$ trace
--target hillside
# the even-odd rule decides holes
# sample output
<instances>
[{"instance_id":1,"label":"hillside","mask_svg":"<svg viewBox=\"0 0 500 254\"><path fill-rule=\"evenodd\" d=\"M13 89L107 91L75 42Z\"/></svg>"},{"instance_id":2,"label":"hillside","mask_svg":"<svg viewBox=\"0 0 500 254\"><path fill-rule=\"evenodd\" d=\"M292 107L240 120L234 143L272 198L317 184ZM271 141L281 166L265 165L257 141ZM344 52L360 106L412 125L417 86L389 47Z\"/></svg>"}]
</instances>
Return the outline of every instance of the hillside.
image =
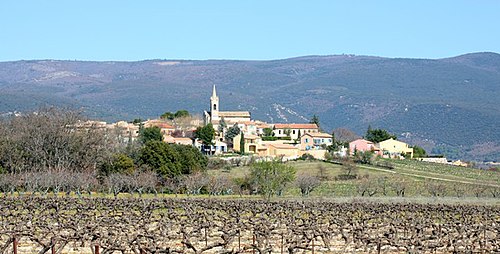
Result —
<instances>
[{"instance_id":1,"label":"hillside","mask_svg":"<svg viewBox=\"0 0 500 254\"><path fill-rule=\"evenodd\" d=\"M399 135L401 139L422 145L428 150L437 153L444 153L451 158L483 160L500 160L500 111L498 105L500 94L500 55L495 53L474 53L445 59L405 59L347 55L325 56L311 56L269 61L246 61L214 60L200 61L178 60L151 60L135 62L94 62L43 60L0 62L0 113L30 110L41 105L51 104L84 108L90 117L109 120L155 117L164 112L182 109L200 113L207 108L212 84L217 84L222 110L234 110L243 109L251 111L253 118L273 122L303 122L315 114L319 115L324 130L329 131L338 127L348 127L363 135L368 125L385 128Z\"/></svg>"}]
</instances>

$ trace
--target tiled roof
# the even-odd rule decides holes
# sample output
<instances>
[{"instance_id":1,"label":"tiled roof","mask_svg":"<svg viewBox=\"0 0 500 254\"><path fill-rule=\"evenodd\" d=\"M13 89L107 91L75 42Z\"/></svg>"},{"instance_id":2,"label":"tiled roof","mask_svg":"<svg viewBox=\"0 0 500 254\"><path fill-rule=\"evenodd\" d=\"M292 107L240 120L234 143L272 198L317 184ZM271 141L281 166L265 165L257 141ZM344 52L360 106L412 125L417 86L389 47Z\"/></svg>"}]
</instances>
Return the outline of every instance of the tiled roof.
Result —
<instances>
[{"instance_id":1,"label":"tiled roof","mask_svg":"<svg viewBox=\"0 0 500 254\"><path fill-rule=\"evenodd\" d=\"M318 126L315 124L305 124L307 123L301 124L295 124L291 123L293 124L274 124L274 127L277 129L318 129Z\"/></svg>"},{"instance_id":2,"label":"tiled roof","mask_svg":"<svg viewBox=\"0 0 500 254\"><path fill-rule=\"evenodd\" d=\"M373 142L363 139L356 139L356 140L350 142L350 143L354 143L357 142L355 143L362 141L368 144L375 144Z\"/></svg>"},{"instance_id":3,"label":"tiled roof","mask_svg":"<svg viewBox=\"0 0 500 254\"><path fill-rule=\"evenodd\" d=\"M279 149L299 149L296 147L291 145L283 144L268 144L268 146L272 146Z\"/></svg>"},{"instance_id":4,"label":"tiled roof","mask_svg":"<svg viewBox=\"0 0 500 254\"><path fill-rule=\"evenodd\" d=\"M219 114L219 116L224 117L239 117L237 116L244 117L250 117L250 112L246 111L220 111Z\"/></svg>"},{"instance_id":5,"label":"tiled roof","mask_svg":"<svg viewBox=\"0 0 500 254\"><path fill-rule=\"evenodd\" d=\"M246 134L248 135L244 135L244 138L247 139L258 139L259 137L260 136L252 135Z\"/></svg>"},{"instance_id":6,"label":"tiled roof","mask_svg":"<svg viewBox=\"0 0 500 254\"><path fill-rule=\"evenodd\" d=\"M177 141L192 141L192 139L190 138L184 137L180 137L178 138L173 138Z\"/></svg>"},{"instance_id":7,"label":"tiled roof","mask_svg":"<svg viewBox=\"0 0 500 254\"><path fill-rule=\"evenodd\" d=\"M332 138L332 135L325 133L307 133L303 135L308 135L312 137L328 138Z\"/></svg>"}]
</instances>

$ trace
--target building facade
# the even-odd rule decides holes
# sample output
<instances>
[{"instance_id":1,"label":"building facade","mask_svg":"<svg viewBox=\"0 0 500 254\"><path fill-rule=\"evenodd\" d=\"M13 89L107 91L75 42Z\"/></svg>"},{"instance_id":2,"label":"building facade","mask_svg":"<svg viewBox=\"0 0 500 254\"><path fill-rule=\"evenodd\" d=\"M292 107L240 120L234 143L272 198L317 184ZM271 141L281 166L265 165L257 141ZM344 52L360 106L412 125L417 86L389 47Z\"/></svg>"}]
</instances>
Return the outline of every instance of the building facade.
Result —
<instances>
[{"instance_id":1,"label":"building facade","mask_svg":"<svg viewBox=\"0 0 500 254\"><path fill-rule=\"evenodd\" d=\"M236 123L243 122L248 122L252 119L249 111L221 111L220 108L219 98L217 95L215 84L212 91L212 95L210 98L210 111L204 111L204 116L205 122L204 120L205 125L211 123L217 131L219 125L222 120L226 123L227 126L231 126Z\"/></svg>"}]
</instances>

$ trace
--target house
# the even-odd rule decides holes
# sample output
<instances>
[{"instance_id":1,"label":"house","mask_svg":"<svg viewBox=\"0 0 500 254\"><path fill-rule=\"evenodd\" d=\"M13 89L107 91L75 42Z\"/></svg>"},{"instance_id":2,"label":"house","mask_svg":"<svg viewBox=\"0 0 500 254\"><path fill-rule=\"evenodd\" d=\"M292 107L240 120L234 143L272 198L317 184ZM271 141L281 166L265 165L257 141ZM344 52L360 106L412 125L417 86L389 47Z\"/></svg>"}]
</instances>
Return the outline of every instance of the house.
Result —
<instances>
[{"instance_id":1,"label":"house","mask_svg":"<svg viewBox=\"0 0 500 254\"><path fill-rule=\"evenodd\" d=\"M413 148L409 147L409 145L408 144L391 138L391 139L386 140L381 142L377 144L377 146L382 152L384 156L395 157L408 155L411 158L413 158Z\"/></svg>"},{"instance_id":2,"label":"house","mask_svg":"<svg viewBox=\"0 0 500 254\"><path fill-rule=\"evenodd\" d=\"M325 133L316 132L312 132L310 133L306 133L301 136L300 141L300 149L305 151L310 150L325 150L327 146L329 146L333 144L333 139L332 135Z\"/></svg>"},{"instance_id":3,"label":"house","mask_svg":"<svg viewBox=\"0 0 500 254\"><path fill-rule=\"evenodd\" d=\"M161 134L164 136L172 135L172 134L176 129L175 127L167 123L163 120L155 119L151 120L147 120L145 123L144 121L144 127L147 128L152 127L156 127L160 128Z\"/></svg>"},{"instance_id":4,"label":"house","mask_svg":"<svg viewBox=\"0 0 500 254\"><path fill-rule=\"evenodd\" d=\"M264 135L264 129L272 129L272 125L266 123L261 121L255 121L256 125L257 135L261 135L260 136Z\"/></svg>"},{"instance_id":5,"label":"house","mask_svg":"<svg viewBox=\"0 0 500 254\"><path fill-rule=\"evenodd\" d=\"M464 162L460 160L455 160L457 161L453 161L449 164L456 166L467 167L470 165L466 162Z\"/></svg>"},{"instance_id":6,"label":"house","mask_svg":"<svg viewBox=\"0 0 500 254\"><path fill-rule=\"evenodd\" d=\"M268 156L275 157L282 157L287 160L293 159L297 159L299 156L299 149L293 145L287 144L273 143L271 143L267 145L267 152Z\"/></svg>"},{"instance_id":7,"label":"house","mask_svg":"<svg viewBox=\"0 0 500 254\"><path fill-rule=\"evenodd\" d=\"M240 122L236 123L241 132L242 130L245 134L258 135L257 130L257 124L253 121L247 121L243 122Z\"/></svg>"},{"instance_id":8,"label":"house","mask_svg":"<svg viewBox=\"0 0 500 254\"><path fill-rule=\"evenodd\" d=\"M303 134L308 133L318 133L319 129L317 125L315 124L304 123L302 124L295 124L291 123L293 124L274 124L273 128L274 136L280 138L290 137L291 140L298 140Z\"/></svg>"},{"instance_id":9,"label":"house","mask_svg":"<svg viewBox=\"0 0 500 254\"><path fill-rule=\"evenodd\" d=\"M231 126L236 123L241 122L250 122L251 118L250 112L246 111L220 111L219 97L217 96L215 84L212 91L212 95L210 99L210 111L204 111L205 125L211 123L214 127L215 130L218 130L218 127L222 118L226 122L227 126Z\"/></svg>"},{"instance_id":10,"label":"house","mask_svg":"<svg viewBox=\"0 0 500 254\"><path fill-rule=\"evenodd\" d=\"M175 144L188 145L193 145L193 140L190 138L183 137L179 137L165 136L164 138L164 142L169 143Z\"/></svg>"},{"instance_id":11,"label":"house","mask_svg":"<svg viewBox=\"0 0 500 254\"><path fill-rule=\"evenodd\" d=\"M246 153L250 153L257 154L262 153L266 153L262 151L268 149L261 144L262 140L260 136L254 135L249 134L247 135L243 135L244 141L244 146L243 151ZM241 152L241 133L240 135L236 135L233 139L233 150L237 152Z\"/></svg>"},{"instance_id":12,"label":"house","mask_svg":"<svg viewBox=\"0 0 500 254\"><path fill-rule=\"evenodd\" d=\"M417 160L425 162L437 163L444 164L448 164L448 160L444 157L440 156L436 157L428 157L418 158Z\"/></svg>"},{"instance_id":13,"label":"house","mask_svg":"<svg viewBox=\"0 0 500 254\"><path fill-rule=\"evenodd\" d=\"M373 152L378 155L382 155L382 153L380 149L372 142L364 139L358 139L349 143L349 154L354 155L356 151L365 152L369 151Z\"/></svg>"},{"instance_id":14,"label":"house","mask_svg":"<svg viewBox=\"0 0 500 254\"><path fill-rule=\"evenodd\" d=\"M214 141L214 145L209 146L205 145L204 145L202 141L198 139L197 138L194 142L194 146L199 149L202 153L207 154L216 154L214 155L225 153L227 152L227 143L217 140Z\"/></svg>"}]
</instances>

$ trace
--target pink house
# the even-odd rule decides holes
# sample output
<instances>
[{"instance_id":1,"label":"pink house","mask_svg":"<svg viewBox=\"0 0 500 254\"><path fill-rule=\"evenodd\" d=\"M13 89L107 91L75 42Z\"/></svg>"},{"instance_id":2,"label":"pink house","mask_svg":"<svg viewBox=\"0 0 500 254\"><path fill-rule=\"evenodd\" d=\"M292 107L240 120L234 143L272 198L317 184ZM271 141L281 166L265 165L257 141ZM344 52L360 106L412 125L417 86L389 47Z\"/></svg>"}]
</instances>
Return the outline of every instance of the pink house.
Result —
<instances>
[{"instance_id":1,"label":"pink house","mask_svg":"<svg viewBox=\"0 0 500 254\"><path fill-rule=\"evenodd\" d=\"M380 155L382 154L379 148L375 146L376 145L372 142L364 139L358 139L349 143L349 150L351 155L353 155L355 151L361 151L363 152L368 151L372 151L376 154Z\"/></svg>"}]
</instances>

